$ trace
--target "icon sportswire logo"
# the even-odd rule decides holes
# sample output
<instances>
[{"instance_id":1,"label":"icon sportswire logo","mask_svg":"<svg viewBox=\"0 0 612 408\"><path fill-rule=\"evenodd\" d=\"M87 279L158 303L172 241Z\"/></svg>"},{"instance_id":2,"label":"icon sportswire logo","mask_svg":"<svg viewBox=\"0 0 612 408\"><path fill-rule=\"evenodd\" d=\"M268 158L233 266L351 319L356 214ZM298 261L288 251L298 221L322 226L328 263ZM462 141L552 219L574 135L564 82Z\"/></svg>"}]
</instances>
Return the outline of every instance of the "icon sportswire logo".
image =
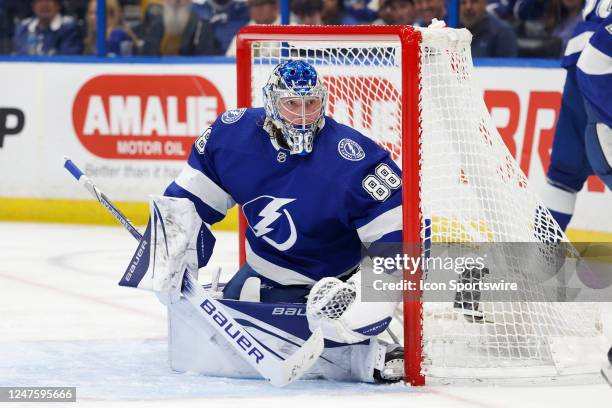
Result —
<instances>
[{"instance_id":1,"label":"icon sportswire logo","mask_svg":"<svg viewBox=\"0 0 612 408\"><path fill-rule=\"evenodd\" d=\"M297 242L297 234L294 222L287 208L283 208L296 200L292 198L281 198L265 195L256 198L248 202L243 205L243 210L250 228L256 236L262 239L269 244L280 251L285 251L291 248Z\"/></svg>"}]
</instances>

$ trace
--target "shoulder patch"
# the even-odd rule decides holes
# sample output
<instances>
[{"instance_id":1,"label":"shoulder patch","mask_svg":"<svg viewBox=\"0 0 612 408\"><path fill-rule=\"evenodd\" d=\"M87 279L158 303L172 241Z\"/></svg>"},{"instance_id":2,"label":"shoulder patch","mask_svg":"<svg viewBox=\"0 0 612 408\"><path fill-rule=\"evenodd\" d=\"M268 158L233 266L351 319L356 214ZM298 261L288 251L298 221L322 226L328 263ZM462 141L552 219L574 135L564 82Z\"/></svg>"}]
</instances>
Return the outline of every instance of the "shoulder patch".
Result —
<instances>
[{"instance_id":1,"label":"shoulder patch","mask_svg":"<svg viewBox=\"0 0 612 408\"><path fill-rule=\"evenodd\" d=\"M204 154L206 144L210 136L211 132L211 128L209 126L195 142L195 146L197 150L200 154Z\"/></svg>"},{"instance_id":2,"label":"shoulder patch","mask_svg":"<svg viewBox=\"0 0 612 408\"><path fill-rule=\"evenodd\" d=\"M221 117L221 121L226 124L232 124L236 122L243 116L246 111L246 108L242 108L240 109L235 109L224 112Z\"/></svg>"},{"instance_id":3,"label":"shoulder patch","mask_svg":"<svg viewBox=\"0 0 612 408\"><path fill-rule=\"evenodd\" d=\"M345 138L338 143L338 151L341 156L346 159L350 161L360 161L365 157L365 153L362 147L356 142L351 139Z\"/></svg>"}]
</instances>

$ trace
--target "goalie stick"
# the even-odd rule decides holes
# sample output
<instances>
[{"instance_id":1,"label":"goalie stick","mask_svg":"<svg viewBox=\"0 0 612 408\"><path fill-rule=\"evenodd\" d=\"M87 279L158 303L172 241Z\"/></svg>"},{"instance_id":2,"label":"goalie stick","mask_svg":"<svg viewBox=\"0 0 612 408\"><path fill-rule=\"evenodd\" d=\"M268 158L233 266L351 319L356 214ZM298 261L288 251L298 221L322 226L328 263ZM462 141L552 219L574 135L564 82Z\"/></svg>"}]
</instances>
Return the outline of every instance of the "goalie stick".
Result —
<instances>
[{"instance_id":1,"label":"goalie stick","mask_svg":"<svg viewBox=\"0 0 612 408\"><path fill-rule=\"evenodd\" d=\"M322 352L324 345L321 329L317 329L303 345L295 353L284 360L279 359L265 346L248 332L232 318L223 305L212 297L205 289L201 287L195 278L186 270L183 277L181 293L209 323L216 332L227 340L234 350L238 354L274 386L284 386L301 377L316 361ZM143 241L143 236L124 215L111 202L100 190L68 157L64 157L64 167L133 235L139 242ZM233 327L231 334L229 329Z\"/></svg>"}]
</instances>

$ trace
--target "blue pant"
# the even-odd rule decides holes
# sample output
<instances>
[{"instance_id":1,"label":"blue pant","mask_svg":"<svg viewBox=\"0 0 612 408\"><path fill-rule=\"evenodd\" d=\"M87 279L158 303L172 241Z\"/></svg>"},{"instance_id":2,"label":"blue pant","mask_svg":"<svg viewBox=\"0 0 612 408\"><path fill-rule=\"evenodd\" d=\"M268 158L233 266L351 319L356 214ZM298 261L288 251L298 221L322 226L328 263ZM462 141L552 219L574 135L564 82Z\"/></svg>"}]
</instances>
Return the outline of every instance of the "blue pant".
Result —
<instances>
[{"instance_id":1,"label":"blue pant","mask_svg":"<svg viewBox=\"0 0 612 408\"><path fill-rule=\"evenodd\" d=\"M612 169L607 161L600 144L596 125L600 121L595 111L584 98L580 91L576 77L576 67L567 67L567 74L563 92L561 108L555 131L550 163L547 174L548 183L554 188L575 194L582 189L585 182L590 175L597 174L608 187L612 189ZM572 217L571 213L562 212L549 208L550 212L564 231ZM554 204L548 202L549 207Z\"/></svg>"},{"instance_id":2,"label":"blue pant","mask_svg":"<svg viewBox=\"0 0 612 408\"><path fill-rule=\"evenodd\" d=\"M587 126L587 115L583 97L578 87L576 76L576 66L568 67L560 112L556 127L551 156L547 177L552 184L567 191L574 192L581 190L587 178L594 173L587 156L585 145L585 130Z\"/></svg>"},{"instance_id":3,"label":"blue pant","mask_svg":"<svg viewBox=\"0 0 612 408\"><path fill-rule=\"evenodd\" d=\"M310 291L309 287L300 285L290 286L281 286L261 276L246 263L245 263L223 288L224 299L239 299L242 288L246 280L250 277L257 277L261 279L262 283L260 291L260 301L266 303L306 303L306 297Z\"/></svg>"}]
</instances>

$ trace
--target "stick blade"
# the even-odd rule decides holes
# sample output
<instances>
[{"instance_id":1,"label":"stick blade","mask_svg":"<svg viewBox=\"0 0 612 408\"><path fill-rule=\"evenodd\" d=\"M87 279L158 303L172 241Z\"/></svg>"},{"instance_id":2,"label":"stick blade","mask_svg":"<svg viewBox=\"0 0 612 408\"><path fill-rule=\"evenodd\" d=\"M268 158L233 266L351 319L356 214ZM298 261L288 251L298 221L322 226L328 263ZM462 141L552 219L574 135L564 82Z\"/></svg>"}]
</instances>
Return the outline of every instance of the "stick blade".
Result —
<instances>
[{"instance_id":1,"label":"stick blade","mask_svg":"<svg viewBox=\"0 0 612 408\"><path fill-rule=\"evenodd\" d=\"M271 384L278 387L282 387L289 384L298 379L314 365L324 349L324 339L320 328L318 328L302 346L292 355L284 361L278 374L269 378Z\"/></svg>"}]
</instances>

